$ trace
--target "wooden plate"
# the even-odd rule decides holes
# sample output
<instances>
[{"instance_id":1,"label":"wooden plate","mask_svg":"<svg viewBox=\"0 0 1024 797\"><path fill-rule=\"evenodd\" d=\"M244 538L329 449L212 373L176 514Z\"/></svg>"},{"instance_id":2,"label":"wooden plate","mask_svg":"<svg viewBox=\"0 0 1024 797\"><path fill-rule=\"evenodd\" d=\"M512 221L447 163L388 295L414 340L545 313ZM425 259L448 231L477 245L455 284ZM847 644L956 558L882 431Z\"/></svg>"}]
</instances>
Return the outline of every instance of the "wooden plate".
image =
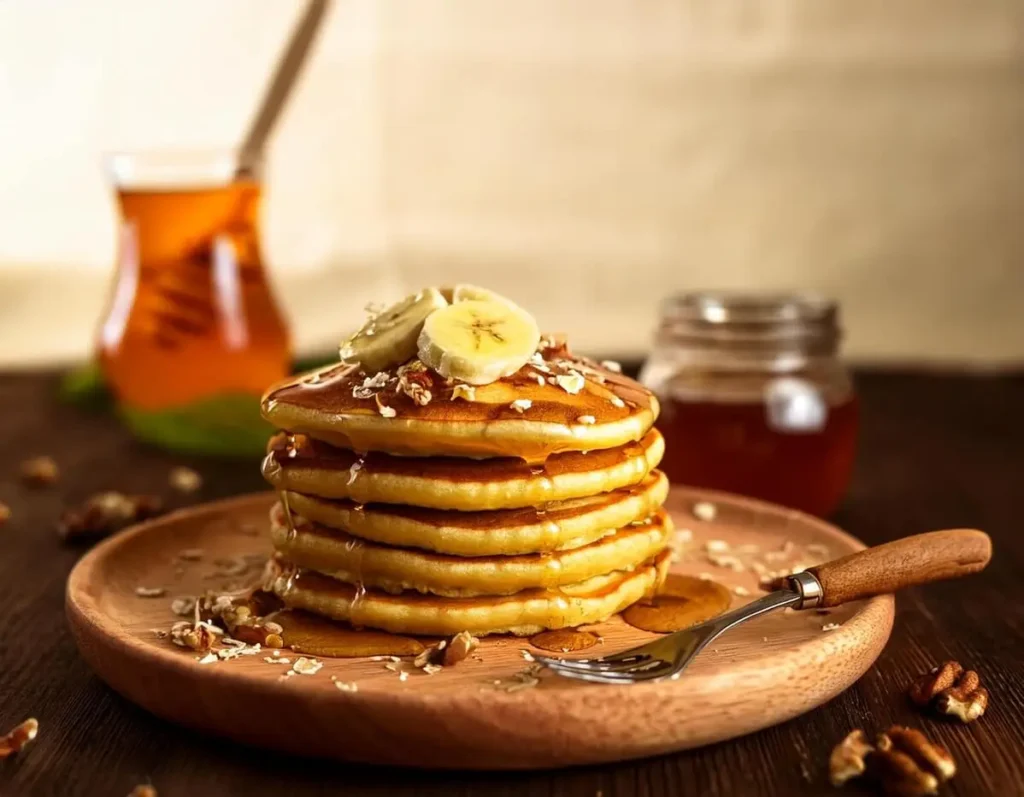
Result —
<instances>
[{"instance_id":1,"label":"wooden plate","mask_svg":"<svg viewBox=\"0 0 1024 797\"><path fill-rule=\"evenodd\" d=\"M317 675L282 678L286 665L267 663L262 654L202 665L196 655L158 638L152 629L167 629L176 618L170 610L171 597L223 588L236 577L217 574L216 558L269 552L265 531L273 494L258 494L202 505L145 523L107 540L83 557L69 577L66 610L81 653L102 679L128 699L169 720L251 744L295 753L382 764L475 769L541 768L630 759L692 748L741 735L790 719L827 701L855 682L878 657L890 634L895 609L891 595L832 610L827 616L813 611L772 613L728 633L703 652L679 681L627 686L586 685L544 673L538 686L509 692L493 685L527 667L520 651L530 647L526 640L507 637L483 640L478 656L429 676L417 670L404 681L379 660L327 658ZM817 519L769 504L721 493L675 488L668 502L678 528L692 530L693 538L676 570L693 574L705 572L742 593L758 596L756 575L710 564L702 545L713 539L757 550L774 561L815 552L809 563L862 549L860 541ZM612 653L652 638L615 618L599 627L605 642L587 652ZM699 520L692 511L697 502L710 502L717 510L713 519ZM166 597L138 597L137 587L167 587ZM194 547L205 551L201 561L182 563L178 554ZM358 692L340 691L330 676L358 684ZM753 598L737 595L734 606Z\"/></svg>"}]
</instances>

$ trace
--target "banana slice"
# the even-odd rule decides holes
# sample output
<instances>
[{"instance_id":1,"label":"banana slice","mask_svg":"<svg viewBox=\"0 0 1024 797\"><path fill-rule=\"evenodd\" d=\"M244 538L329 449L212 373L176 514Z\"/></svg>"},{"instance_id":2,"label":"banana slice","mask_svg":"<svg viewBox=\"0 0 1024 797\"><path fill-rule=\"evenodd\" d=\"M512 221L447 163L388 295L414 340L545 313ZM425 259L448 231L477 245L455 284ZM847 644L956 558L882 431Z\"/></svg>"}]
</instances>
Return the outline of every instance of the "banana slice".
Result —
<instances>
[{"instance_id":1,"label":"banana slice","mask_svg":"<svg viewBox=\"0 0 1024 797\"><path fill-rule=\"evenodd\" d=\"M536 350L540 336L536 321L521 308L507 301L481 300L465 300L448 306L431 314L424 324L417 343L421 361L446 378L458 379L473 385L487 384L518 371Z\"/></svg>"},{"instance_id":2,"label":"banana slice","mask_svg":"<svg viewBox=\"0 0 1024 797\"><path fill-rule=\"evenodd\" d=\"M496 301L508 304L515 304L510 300L495 292L485 288L468 284L457 284L453 286L441 287L441 292L450 304L453 304L469 300Z\"/></svg>"},{"instance_id":3,"label":"banana slice","mask_svg":"<svg viewBox=\"0 0 1024 797\"><path fill-rule=\"evenodd\" d=\"M359 363L367 373L376 373L404 363L416 355L418 338L426 319L437 310L448 306L447 300L437 289L427 288L407 297L369 320L361 329L341 344L340 357L343 361Z\"/></svg>"}]
</instances>

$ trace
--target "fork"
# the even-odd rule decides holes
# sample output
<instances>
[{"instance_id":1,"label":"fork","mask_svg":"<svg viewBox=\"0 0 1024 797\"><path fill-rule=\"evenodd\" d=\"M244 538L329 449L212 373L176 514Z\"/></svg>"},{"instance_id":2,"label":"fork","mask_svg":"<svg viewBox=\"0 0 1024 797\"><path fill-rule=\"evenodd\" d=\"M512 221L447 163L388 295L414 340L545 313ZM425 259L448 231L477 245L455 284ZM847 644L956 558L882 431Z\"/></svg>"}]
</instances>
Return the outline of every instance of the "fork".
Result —
<instances>
[{"instance_id":1,"label":"fork","mask_svg":"<svg viewBox=\"0 0 1024 797\"><path fill-rule=\"evenodd\" d=\"M790 606L798 610L833 607L854 601L894 592L900 589L968 575L982 570L991 559L991 541L987 534L979 530L957 529L919 534L867 549L777 580L776 591L737 609L688 629L673 633L636 648L598 659L566 659L535 655L534 659L560 676L597 683L624 684L676 679L706 645L731 628L774 610Z\"/></svg>"}]
</instances>

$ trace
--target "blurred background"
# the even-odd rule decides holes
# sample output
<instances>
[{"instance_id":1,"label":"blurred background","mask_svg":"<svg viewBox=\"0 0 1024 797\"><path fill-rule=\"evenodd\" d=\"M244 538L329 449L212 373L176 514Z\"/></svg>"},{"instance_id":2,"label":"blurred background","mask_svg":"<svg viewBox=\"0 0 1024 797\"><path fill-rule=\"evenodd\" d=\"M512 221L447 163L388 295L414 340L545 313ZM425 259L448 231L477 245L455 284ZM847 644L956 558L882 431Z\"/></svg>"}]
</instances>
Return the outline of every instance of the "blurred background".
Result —
<instances>
[{"instance_id":1,"label":"blurred background","mask_svg":"<svg viewBox=\"0 0 1024 797\"><path fill-rule=\"evenodd\" d=\"M520 0L337 0L328 11L309 58L267 147L261 232L263 255L298 353L328 351L361 319L367 302L392 300L424 284L465 279L504 292L531 309L546 328L571 330L578 350L640 360L650 344L661 297L695 287L816 290L841 300L847 333L845 352L854 361L992 368L1024 362L1024 5L1014 0L869 0ZM297 1L179 0L172 4L111 1L3 0L0 17L0 366L70 363L90 357L112 282L118 241L118 206L101 155L120 150L232 148L240 141L304 4Z\"/></svg>"}]
</instances>

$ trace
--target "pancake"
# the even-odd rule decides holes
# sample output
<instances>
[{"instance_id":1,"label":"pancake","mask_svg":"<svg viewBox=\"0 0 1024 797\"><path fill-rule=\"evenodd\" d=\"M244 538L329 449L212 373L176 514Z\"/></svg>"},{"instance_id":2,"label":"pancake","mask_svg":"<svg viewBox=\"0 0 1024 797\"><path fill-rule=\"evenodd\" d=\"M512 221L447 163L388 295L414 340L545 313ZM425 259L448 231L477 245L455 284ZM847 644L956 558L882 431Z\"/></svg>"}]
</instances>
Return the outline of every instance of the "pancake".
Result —
<instances>
[{"instance_id":1,"label":"pancake","mask_svg":"<svg viewBox=\"0 0 1024 797\"><path fill-rule=\"evenodd\" d=\"M291 564L325 574L342 581L397 594L407 590L452 597L467 597L483 595L509 595L530 588L558 588L613 571L628 571L648 560L664 548L672 529L668 514L662 510L645 520L638 521L586 546L554 553L466 558L411 549L397 548L368 542L306 520L293 514L294 530L289 529L284 512L279 504L271 514L271 541L278 553Z\"/></svg>"},{"instance_id":2,"label":"pancake","mask_svg":"<svg viewBox=\"0 0 1024 797\"><path fill-rule=\"evenodd\" d=\"M480 460L435 457L413 458L373 452L363 455L335 447L303 435L276 434L271 438L263 467L263 476L277 489L330 498L350 499L358 503L383 503L465 511L520 508L597 494L640 483L659 462L664 452L664 440L654 428L640 440L613 449L555 454L538 467L518 459L505 457Z\"/></svg>"},{"instance_id":3,"label":"pancake","mask_svg":"<svg viewBox=\"0 0 1024 797\"><path fill-rule=\"evenodd\" d=\"M360 627L370 627L401 634L448 636L467 631L477 636L495 633L530 635L545 629L562 628L600 622L641 599L653 595L666 576L670 555L666 550L631 572L617 571L554 590L535 589L498 597L448 598L406 592L396 595L373 589L358 591L353 586L312 571L277 567L264 585L279 596L287 606L306 610Z\"/></svg>"},{"instance_id":4,"label":"pancake","mask_svg":"<svg viewBox=\"0 0 1024 797\"><path fill-rule=\"evenodd\" d=\"M409 456L519 457L535 463L561 452L614 448L642 438L653 425L659 410L657 399L639 383L584 359L571 357L563 347L543 350L516 374L469 390L427 370L415 372L416 390L403 391L395 372L383 372L375 383L353 365L335 365L278 383L266 393L261 404L264 418L277 428L306 434L340 447L360 451L381 451ZM530 402L526 409L519 412L512 402Z\"/></svg>"},{"instance_id":5,"label":"pancake","mask_svg":"<svg viewBox=\"0 0 1024 797\"><path fill-rule=\"evenodd\" d=\"M315 522L372 542L465 557L526 554L575 548L605 536L635 520L646 518L665 502L669 483L662 472L655 470L637 485L601 494L545 504L542 508L528 508L480 512L459 512L384 504L358 504L352 501L324 499L287 491L285 498L293 512Z\"/></svg>"}]
</instances>

